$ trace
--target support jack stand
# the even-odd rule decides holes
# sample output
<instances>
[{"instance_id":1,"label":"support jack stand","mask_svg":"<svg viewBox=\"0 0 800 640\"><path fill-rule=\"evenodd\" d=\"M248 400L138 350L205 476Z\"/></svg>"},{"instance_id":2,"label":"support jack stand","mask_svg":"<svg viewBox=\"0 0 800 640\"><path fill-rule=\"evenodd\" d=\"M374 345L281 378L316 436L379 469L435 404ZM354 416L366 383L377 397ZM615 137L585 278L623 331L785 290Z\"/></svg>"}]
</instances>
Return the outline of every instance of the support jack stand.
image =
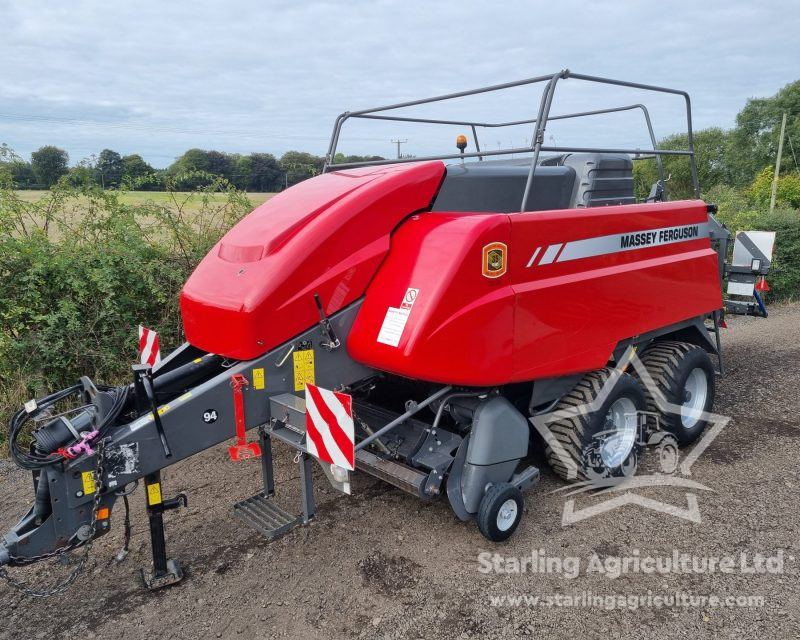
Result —
<instances>
[{"instance_id":1,"label":"support jack stand","mask_svg":"<svg viewBox=\"0 0 800 640\"><path fill-rule=\"evenodd\" d=\"M156 590L180 582L184 576L180 563L176 559L167 559L164 530L163 512L183 506L187 506L187 499L185 494L179 494L175 498L164 500L162 494L160 472L156 472L145 477L147 511L149 520L153 563L151 570L142 569L142 578L147 589Z\"/></svg>"}]
</instances>

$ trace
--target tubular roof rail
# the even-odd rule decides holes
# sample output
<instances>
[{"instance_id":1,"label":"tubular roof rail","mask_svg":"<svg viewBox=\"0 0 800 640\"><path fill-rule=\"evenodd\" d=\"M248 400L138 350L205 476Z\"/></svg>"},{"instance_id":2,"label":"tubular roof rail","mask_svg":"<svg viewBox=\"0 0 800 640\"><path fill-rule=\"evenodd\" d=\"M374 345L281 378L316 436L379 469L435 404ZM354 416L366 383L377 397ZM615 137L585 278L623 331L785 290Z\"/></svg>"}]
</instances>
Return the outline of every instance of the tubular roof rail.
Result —
<instances>
[{"instance_id":1,"label":"tubular roof rail","mask_svg":"<svg viewBox=\"0 0 800 640\"><path fill-rule=\"evenodd\" d=\"M479 161L489 156L499 156L520 153L533 153L529 173L521 206L522 211L532 188L540 152L598 152L628 154L652 154L656 157L660 184L665 188L665 182L662 155L681 155L689 157L695 198L700 196L693 137L690 96L684 91L657 86L573 73L568 70L563 70L558 73L427 98L392 104L380 107L343 113L336 118L323 171L364 166L477 157ZM348 119L361 119L463 126L470 127L475 141L476 152L362 162L338 163L334 161L343 125ZM571 79L676 95L684 98L686 109L688 144L687 150L668 150L658 149L648 109L640 103L623 106L550 116L550 111L558 80ZM487 122L410 117L383 113L389 111L539 83L545 83L536 117L508 122ZM653 149L632 149L544 146L544 134L548 121L585 117L636 109L642 110ZM524 124L535 124L534 133L530 147L518 147L495 151L481 151L476 128L493 128L513 126Z\"/></svg>"}]
</instances>

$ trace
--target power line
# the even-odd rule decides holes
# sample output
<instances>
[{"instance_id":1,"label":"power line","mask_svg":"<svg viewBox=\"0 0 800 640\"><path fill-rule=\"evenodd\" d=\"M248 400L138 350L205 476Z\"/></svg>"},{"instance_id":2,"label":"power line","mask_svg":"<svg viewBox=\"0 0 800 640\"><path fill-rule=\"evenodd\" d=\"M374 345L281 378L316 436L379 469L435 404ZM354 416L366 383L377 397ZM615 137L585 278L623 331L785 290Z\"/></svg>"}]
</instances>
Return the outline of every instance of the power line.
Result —
<instances>
[{"instance_id":1,"label":"power line","mask_svg":"<svg viewBox=\"0 0 800 640\"><path fill-rule=\"evenodd\" d=\"M403 140L397 139L392 139L391 141L392 143L397 145L397 157L399 160L402 156L401 157L400 145L408 142L407 138Z\"/></svg>"},{"instance_id":2,"label":"power line","mask_svg":"<svg viewBox=\"0 0 800 640\"><path fill-rule=\"evenodd\" d=\"M260 131L198 129L169 127L130 123L120 123L58 117L52 116L46 116L4 113L0 113L0 119L28 122L44 122L63 125L76 126L106 127L121 129L140 130L152 132L172 133L198 135L246 136L246 137L263 136L279 139L317 140L327 141L328 137L299 134L278 134ZM349 138L353 140L372 142L378 142L381 138L374 138Z\"/></svg>"}]
</instances>

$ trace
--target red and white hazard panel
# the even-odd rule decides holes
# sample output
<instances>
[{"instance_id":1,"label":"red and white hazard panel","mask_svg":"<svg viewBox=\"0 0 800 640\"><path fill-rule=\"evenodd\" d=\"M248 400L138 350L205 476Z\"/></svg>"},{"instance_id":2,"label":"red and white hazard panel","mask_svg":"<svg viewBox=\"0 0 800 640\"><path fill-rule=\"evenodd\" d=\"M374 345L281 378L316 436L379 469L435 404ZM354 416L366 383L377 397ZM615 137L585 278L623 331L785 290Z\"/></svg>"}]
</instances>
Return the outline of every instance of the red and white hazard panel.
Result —
<instances>
[{"instance_id":1,"label":"red and white hazard panel","mask_svg":"<svg viewBox=\"0 0 800 640\"><path fill-rule=\"evenodd\" d=\"M139 341L139 348L140 364L147 364L153 366L161 361L160 349L158 336L156 332L140 325L138 329Z\"/></svg>"},{"instance_id":2,"label":"red and white hazard panel","mask_svg":"<svg viewBox=\"0 0 800 640\"><path fill-rule=\"evenodd\" d=\"M352 397L346 394L327 390L306 382L305 389L306 411L306 446L309 453L322 461L339 466L350 471L355 470L355 442L352 406Z\"/></svg>"}]
</instances>

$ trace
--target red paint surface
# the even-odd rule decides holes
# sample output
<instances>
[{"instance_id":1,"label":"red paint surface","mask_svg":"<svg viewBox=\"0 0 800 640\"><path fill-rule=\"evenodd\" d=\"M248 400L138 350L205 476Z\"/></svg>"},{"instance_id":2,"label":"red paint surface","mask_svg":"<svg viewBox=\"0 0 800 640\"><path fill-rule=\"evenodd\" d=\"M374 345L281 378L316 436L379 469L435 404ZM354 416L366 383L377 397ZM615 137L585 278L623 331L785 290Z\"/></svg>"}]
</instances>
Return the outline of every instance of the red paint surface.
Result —
<instances>
[{"instance_id":1,"label":"red paint surface","mask_svg":"<svg viewBox=\"0 0 800 640\"><path fill-rule=\"evenodd\" d=\"M463 385L494 385L590 370L604 366L619 341L718 309L722 306L716 256L707 237L530 267L526 266L536 247L542 247L539 260L549 245L614 234L707 222L706 205L701 200L510 214L426 212L443 178L444 164L436 161L330 173L307 181L271 199L232 229L201 263L182 291L181 306L187 338L195 346L230 358L251 359L292 338L319 321L312 294L318 292L329 315L364 296L364 302L346 343L350 357L374 368L417 379ZM388 308L400 307L407 288L420 289L397 348L376 342ZM507 273L493 280L482 275L483 247L496 242L507 244Z\"/></svg>"},{"instance_id":2,"label":"red paint surface","mask_svg":"<svg viewBox=\"0 0 800 640\"><path fill-rule=\"evenodd\" d=\"M393 236L391 253L372 281L347 343L352 357L368 365L412 378L467 385L494 385L591 370L604 366L619 341L718 309L722 306L716 255L705 238L526 268L534 248L551 244L620 233L707 222L706 205L700 201L681 202L509 214L421 214L404 223ZM398 347L379 344L376 339L388 307L398 307L408 286L421 289ZM491 241L508 244L509 273L493 281L481 275L481 249Z\"/></svg>"},{"instance_id":3,"label":"red paint surface","mask_svg":"<svg viewBox=\"0 0 800 640\"><path fill-rule=\"evenodd\" d=\"M301 333L320 320L312 295L318 292L328 315L359 299L388 251L391 231L409 214L429 207L444 174L444 166L440 161L329 173L301 183L267 201L229 231L202 261L185 285L181 295L181 309L187 341L204 350L235 359L251 359Z\"/></svg>"}]
</instances>

